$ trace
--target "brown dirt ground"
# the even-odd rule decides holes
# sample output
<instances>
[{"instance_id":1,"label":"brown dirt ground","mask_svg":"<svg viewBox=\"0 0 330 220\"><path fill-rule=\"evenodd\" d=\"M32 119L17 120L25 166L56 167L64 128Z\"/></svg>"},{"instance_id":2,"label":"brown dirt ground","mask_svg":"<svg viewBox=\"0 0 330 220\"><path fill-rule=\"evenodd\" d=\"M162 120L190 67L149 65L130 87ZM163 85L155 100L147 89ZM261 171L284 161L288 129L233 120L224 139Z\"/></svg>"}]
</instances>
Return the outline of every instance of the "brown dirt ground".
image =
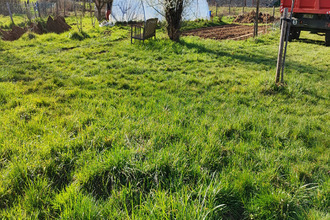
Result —
<instances>
[{"instance_id":1,"label":"brown dirt ground","mask_svg":"<svg viewBox=\"0 0 330 220\"><path fill-rule=\"evenodd\" d=\"M13 26L11 31L5 31L1 29L0 30L0 35L2 35L2 37L1 37L3 40L12 41L19 39L27 30L26 28L21 28L17 26Z\"/></svg>"},{"instance_id":2,"label":"brown dirt ground","mask_svg":"<svg viewBox=\"0 0 330 220\"><path fill-rule=\"evenodd\" d=\"M253 26L240 25L234 24L230 24L228 25L227 25L212 27L196 29L187 31L182 34L184 36L198 36L202 38L206 38L220 40L228 39L237 40L243 40L253 36L254 28ZM266 26L259 26L258 31L259 34L267 32L266 31Z\"/></svg>"},{"instance_id":3,"label":"brown dirt ground","mask_svg":"<svg viewBox=\"0 0 330 220\"><path fill-rule=\"evenodd\" d=\"M33 23L29 26L29 30L34 33L38 34L42 34L46 32L45 31L41 24L38 22L37 24Z\"/></svg>"},{"instance_id":4,"label":"brown dirt ground","mask_svg":"<svg viewBox=\"0 0 330 220\"><path fill-rule=\"evenodd\" d=\"M255 11L251 11L250 13L242 15L238 15L235 19L234 22L241 23L254 23L256 15L256 13ZM272 16L268 14L264 14L260 12L258 18L258 22L261 23L270 23L275 21L275 17Z\"/></svg>"},{"instance_id":5,"label":"brown dirt ground","mask_svg":"<svg viewBox=\"0 0 330 220\"><path fill-rule=\"evenodd\" d=\"M71 28L65 21L64 17L60 16L58 16L53 19L49 16L48 18L46 27L49 32L53 32L58 34L62 33L71 29Z\"/></svg>"}]
</instances>

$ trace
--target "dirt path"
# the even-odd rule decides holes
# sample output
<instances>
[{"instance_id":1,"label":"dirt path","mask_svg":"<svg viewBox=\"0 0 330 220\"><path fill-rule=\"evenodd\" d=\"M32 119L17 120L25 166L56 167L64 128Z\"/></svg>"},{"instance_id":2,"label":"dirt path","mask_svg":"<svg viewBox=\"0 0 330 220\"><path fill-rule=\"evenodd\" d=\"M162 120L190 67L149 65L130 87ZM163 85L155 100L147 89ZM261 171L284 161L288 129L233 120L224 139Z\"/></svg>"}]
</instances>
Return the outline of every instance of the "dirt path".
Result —
<instances>
[{"instance_id":1,"label":"dirt path","mask_svg":"<svg viewBox=\"0 0 330 220\"><path fill-rule=\"evenodd\" d=\"M199 36L199 37L207 39L207 38L211 39L222 40L226 39L239 40L243 40L253 36L254 28L253 26L240 25L234 24L229 24L231 25L226 25L213 27L203 28L186 31L183 34L183 36ZM267 32L266 31L266 26L259 26L258 32L259 34Z\"/></svg>"}]
</instances>

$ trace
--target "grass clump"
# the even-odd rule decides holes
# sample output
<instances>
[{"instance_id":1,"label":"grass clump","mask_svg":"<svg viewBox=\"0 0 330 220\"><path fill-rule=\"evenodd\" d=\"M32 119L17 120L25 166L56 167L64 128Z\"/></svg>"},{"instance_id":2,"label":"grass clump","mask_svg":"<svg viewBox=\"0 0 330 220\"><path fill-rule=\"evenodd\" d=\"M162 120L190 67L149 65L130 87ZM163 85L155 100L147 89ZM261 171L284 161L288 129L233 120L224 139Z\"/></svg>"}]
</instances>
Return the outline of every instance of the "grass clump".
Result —
<instances>
[{"instance_id":1,"label":"grass clump","mask_svg":"<svg viewBox=\"0 0 330 220\"><path fill-rule=\"evenodd\" d=\"M78 32L80 33L76 32L72 32L74 33L70 34L70 39L74 40L78 40L81 41L85 39L91 37L85 32Z\"/></svg>"}]
</instances>

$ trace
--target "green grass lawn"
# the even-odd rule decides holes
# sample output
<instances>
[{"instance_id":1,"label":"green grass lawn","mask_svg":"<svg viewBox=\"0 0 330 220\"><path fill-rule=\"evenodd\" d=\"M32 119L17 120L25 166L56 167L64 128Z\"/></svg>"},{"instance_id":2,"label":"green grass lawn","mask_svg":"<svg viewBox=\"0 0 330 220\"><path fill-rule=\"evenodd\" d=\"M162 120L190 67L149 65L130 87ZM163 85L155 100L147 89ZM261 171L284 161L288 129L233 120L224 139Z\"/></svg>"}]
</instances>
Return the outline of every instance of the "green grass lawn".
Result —
<instances>
[{"instance_id":1,"label":"green grass lawn","mask_svg":"<svg viewBox=\"0 0 330 220\"><path fill-rule=\"evenodd\" d=\"M303 40L289 43L285 78L286 86L277 88L274 84L279 32L272 32L255 40L235 41L202 40L196 37L183 37L180 43L173 43L158 29L158 39L131 45L128 27L96 28L87 27L90 21L86 19L84 29L89 36L83 40L76 40L75 30L58 35L54 34L36 35L27 33L16 42L0 42L0 218L16 219L20 218L43 219L53 218L74 219L329 219L330 180L329 175L329 90L330 48L324 46L324 37L302 33ZM70 24L76 23L74 18L68 18Z\"/></svg>"}]
</instances>

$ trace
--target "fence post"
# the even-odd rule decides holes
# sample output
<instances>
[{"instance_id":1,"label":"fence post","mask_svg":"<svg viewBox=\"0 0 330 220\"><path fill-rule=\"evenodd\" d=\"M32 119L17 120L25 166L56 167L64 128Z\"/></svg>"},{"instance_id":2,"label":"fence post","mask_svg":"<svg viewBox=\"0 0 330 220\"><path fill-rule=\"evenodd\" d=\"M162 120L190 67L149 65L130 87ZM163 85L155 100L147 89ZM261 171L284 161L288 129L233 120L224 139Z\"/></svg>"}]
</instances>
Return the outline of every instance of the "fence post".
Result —
<instances>
[{"instance_id":1,"label":"fence post","mask_svg":"<svg viewBox=\"0 0 330 220\"><path fill-rule=\"evenodd\" d=\"M256 14L254 28L254 37L257 37L258 35L258 25L259 11L260 0L257 0L256 10Z\"/></svg>"},{"instance_id":2,"label":"fence post","mask_svg":"<svg viewBox=\"0 0 330 220\"><path fill-rule=\"evenodd\" d=\"M28 20L29 20L30 23L31 21L30 8L30 6L28 6L27 2L25 2L25 6Z\"/></svg>"},{"instance_id":3,"label":"fence post","mask_svg":"<svg viewBox=\"0 0 330 220\"><path fill-rule=\"evenodd\" d=\"M244 12L246 5L246 0L244 0L243 10L243 14L244 16Z\"/></svg>"},{"instance_id":4,"label":"fence post","mask_svg":"<svg viewBox=\"0 0 330 220\"><path fill-rule=\"evenodd\" d=\"M38 11L39 18L41 18L40 9L38 0L36 3L36 7Z\"/></svg>"},{"instance_id":5,"label":"fence post","mask_svg":"<svg viewBox=\"0 0 330 220\"><path fill-rule=\"evenodd\" d=\"M230 0L229 5L229 17L231 14L231 0Z\"/></svg>"},{"instance_id":6,"label":"fence post","mask_svg":"<svg viewBox=\"0 0 330 220\"><path fill-rule=\"evenodd\" d=\"M218 16L218 5L216 1L216 16Z\"/></svg>"},{"instance_id":7,"label":"fence post","mask_svg":"<svg viewBox=\"0 0 330 220\"><path fill-rule=\"evenodd\" d=\"M56 16L60 15L59 14L59 0L57 0L56 3Z\"/></svg>"},{"instance_id":8,"label":"fence post","mask_svg":"<svg viewBox=\"0 0 330 220\"><path fill-rule=\"evenodd\" d=\"M284 42L286 33L287 25L287 21L286 21L288 14L288 8L285 8L284 11L282 18L281 31L280 41L278 54L277 63L276 74L275 83L278 83L279 81L282 68L282 66L283 58L282 60L283 52Z\"/></svg>"},{"instance_id":9,"label":"fence post","mask_svg":"<svg viewBox=\"0 0 330 220\"><path fill-rule=\"evenodd\" d=\"M283 59L282 63L281 80L282 85L284 82L284 69L286 57L287 48L289 37L291 25L292 19L293 11L295 0L292 0L291 9L289 20L290 21L287 21L286 37L285 41L285 45Z\"/></svg>"},{"instance_id":10,"label":"fence post","mask_svg":"<svg viewBox=\"0 0 330 220\"><path fill-rule=\"evenodd\" d=\"M83 16L85 16L86 6L86 0L84 0L83 3Z\"/></svg>"},{"instance_id":11,"label":"fence post","mask_svg":"<svg viewBox=\"0 0 330 220\"><path fill-rule=\"evenodd\" d=\"M275 6L273 6L273 17L275 17Z\"/></svg>"},{"instance_id":12,"label":"fence post","mask_svg":"<svg viewBox=\"0 0 330 220\"><path fill-rule=\"evenodd\" d=\"M93 28L95 28L95 17L94 19L95 14L95 10L94 13L94 17L93 14L93 13L91 1L89 1L90 11L90 15Z\"/></svg>"},{"instance_id":13,"label":"fence post","mask_svg":"<svg viewBox=\"0 0 330 220\"><path fill-rule=\"evenodd\" d=\"M35 14L35 19L37 19L36 8L36 7L35 3L32 2L34 14Z\"/></svg>"},{"instance_id":14,"label":"fence post","mask_svg":"<svg viewBox=\"0 0 330 220\"><path fill-rule=\"evenodd\" d=\"M9 3L7 1L6 4L11 18L12 23L14 26L14 21L12 16L12 12L11 12Z\"/></svg>"},{"instance_id":15,"label":"fence post","mask_svg":"<svg viewBox=\"0 0 330 220\"><path fill-rule=\"evenodd\" d=\"M268 33L268 14L266 14L266 33Z\"/></svg>"}]
</instances>

